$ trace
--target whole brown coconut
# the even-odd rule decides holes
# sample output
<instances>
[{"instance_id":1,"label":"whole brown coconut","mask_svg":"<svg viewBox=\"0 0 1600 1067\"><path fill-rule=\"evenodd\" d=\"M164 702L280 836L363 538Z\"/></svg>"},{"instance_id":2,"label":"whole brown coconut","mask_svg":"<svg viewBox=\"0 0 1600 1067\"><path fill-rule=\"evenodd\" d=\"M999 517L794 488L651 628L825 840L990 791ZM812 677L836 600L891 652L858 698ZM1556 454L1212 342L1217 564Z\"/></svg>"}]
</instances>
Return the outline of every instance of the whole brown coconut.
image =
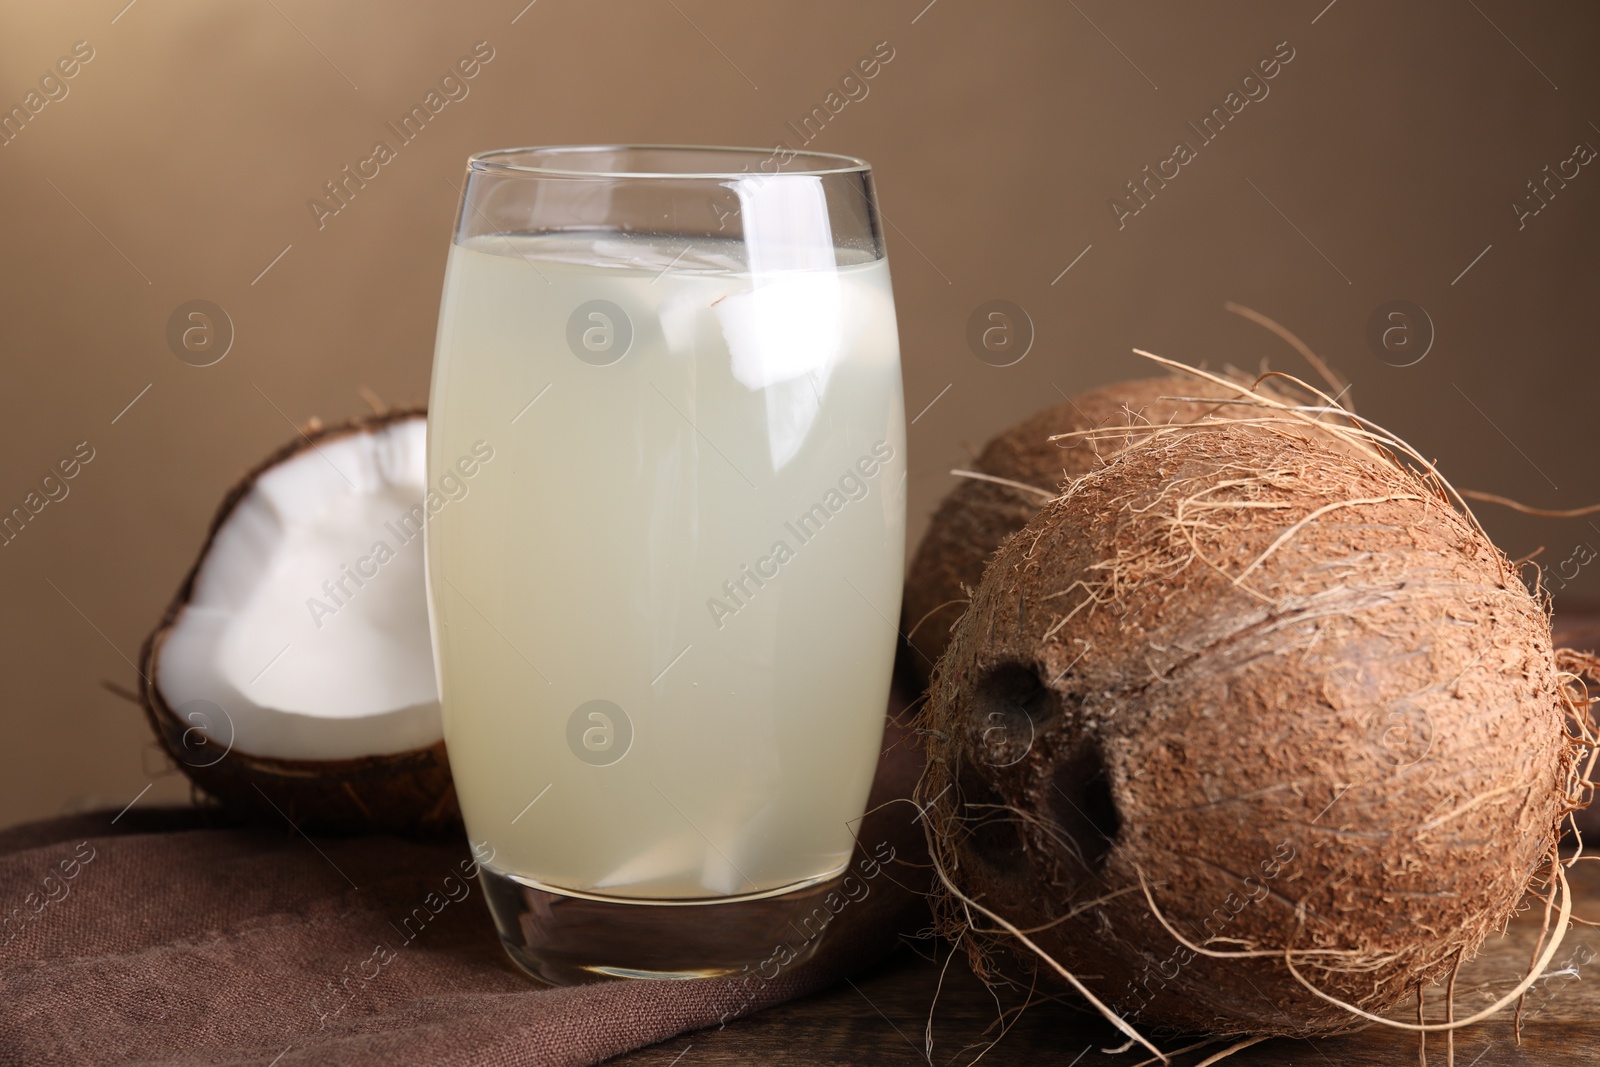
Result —
<instances>
[{"instance_id":1,"label":"whole brown coconut","mask_svg":"<svg viewBox=\"0 0 1600 1067\"><path fill-rule=\"evenodd\" d=\"M442 832L460 827L460 814L443 741L410 750L339 759L293 759L254 754L206 732L217 727L204 713L182 717L163 691L162 651L184 612L190 607L197 579L218 534L263 475L311 449L326 448L348 436L380 432L392 424L425 417L422 409L399 409L329 427L311 422L297 439L273 453L247 473L220 504L207 537L207 545L140 651L141 703L161 745L196 786L234 812L250 814L280 825L285 818L298 828L327 832Z\"/></svg>"},{"instance_id":2,"label":"whole brown coconut","mask_svg":"<svg viewBox=\"0 0 1600 1067\"><path fill-rule=\"evenodd\" d=\"M980 974L1003 943L1048 981L1047 953L1117 1014L1140 1029L1228 1034L1328 1034L1368 1025L1296 979L1366 1011L1380 1013L1449 971L1507 919L1555 848L1559 823L1583 787L1566 720L1587 715L1587 701L1552 652L1548 613L1473 520L1448 504L1441 483L1372 450L1329 447L1286 418L1277 426L1224 425L1151 435L1076 481L1000 549L934 674L924 719L930 758L918 797L928 808L931 846L951 890L940 906L951 933L963 933ZM1039 950L1024 949L1002 923L1026 933Z\"/></svg>"},{"instance_id":3,"label":"whole brown coconut","mask_svg":"<svg viewBox=\"0 0 1600 1067\"><path fill-rule=\"evenodd\" d=\"M1105 463L1105 457L1157 425L1194 422L1218 410L1217 405L1166 399L1176 397L1236 398L1238 390L1193 377L1177 375L1120 382L1083 393L1034 414L989 441L971 464L974 472L1023 484L1018 486L964 477L939 504L908 568L903 605L904 626L916 655L909 657L917 682L924 682L949 643L952 632L996 547L1030 520L1061 485ZM1052 436L1097 428L1126 428L1127 435L1051 441Z\"/></svg>"}]
</instances>

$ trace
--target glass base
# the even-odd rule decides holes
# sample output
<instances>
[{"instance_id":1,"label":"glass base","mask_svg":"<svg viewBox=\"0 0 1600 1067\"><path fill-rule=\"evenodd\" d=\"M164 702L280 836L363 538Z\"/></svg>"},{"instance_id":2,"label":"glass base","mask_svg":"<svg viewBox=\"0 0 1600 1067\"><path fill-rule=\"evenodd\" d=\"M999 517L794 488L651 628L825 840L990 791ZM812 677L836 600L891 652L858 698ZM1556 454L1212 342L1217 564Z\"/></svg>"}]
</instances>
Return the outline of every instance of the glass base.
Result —
<instances>
[{"instance_id":1,"label":"glass base","mask_svg":"<svg viewBox=\"0 0 1600 1067\"><path fill-rule=\"evenodd\" d=\"M841 884L849 868L760 894L685 900L642 900L599 896L560 889L480 866L480 881L504 948L515 963L531 976L556 986L615 979L693 979L729 976L780 958L785 968L814 956L830 924L824 898Z\"/></svg>"}]
</instances>

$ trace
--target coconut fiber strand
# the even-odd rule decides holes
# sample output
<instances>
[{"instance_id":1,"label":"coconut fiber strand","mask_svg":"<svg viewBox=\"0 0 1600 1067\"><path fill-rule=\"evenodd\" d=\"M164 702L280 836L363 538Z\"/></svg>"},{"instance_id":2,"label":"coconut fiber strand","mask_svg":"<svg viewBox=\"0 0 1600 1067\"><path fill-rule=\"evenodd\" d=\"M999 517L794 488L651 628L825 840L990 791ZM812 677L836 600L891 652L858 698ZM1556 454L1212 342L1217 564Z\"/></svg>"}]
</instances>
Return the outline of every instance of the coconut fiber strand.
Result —
<instances>
[{"instance_id":1,"label":"coconut fiber strand","mask_svg":"<svg viewBox=\"0 0 1600 1067\"><path fill-rule=\"evenodd\" d=\"M383 836L305 839L286 825L220 828L198 811L129 810L60 818L0 832L0 900L7 910L0 938L0 1064L274 1064L581 1065L753 1012L833 983L893 950L901 934L926 926L926 855L913 807L890 800L908 795L920 769L916 748L891 724L861 843L869 849L888 841L897 854L871 881L871 889L832 918L819 953L805 964L763 970L766 976L687 982L607 982L568 988L546 988L513 968L498 943L464 840L419 841Z\"/></svg>"}]
</instances>

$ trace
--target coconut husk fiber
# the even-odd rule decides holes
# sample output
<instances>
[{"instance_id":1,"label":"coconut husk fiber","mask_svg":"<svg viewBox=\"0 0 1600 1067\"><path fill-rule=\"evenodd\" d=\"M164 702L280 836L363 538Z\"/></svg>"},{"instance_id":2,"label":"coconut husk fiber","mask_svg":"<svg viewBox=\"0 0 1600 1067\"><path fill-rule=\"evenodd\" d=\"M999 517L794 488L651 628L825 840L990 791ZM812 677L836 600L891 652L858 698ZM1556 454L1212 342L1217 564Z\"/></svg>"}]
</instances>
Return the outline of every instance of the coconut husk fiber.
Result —
<instances>
[{"instance_id":1,"label":"coconut husk fiber","mask_svg":"<svg viewBox=\"0 0 1600 1067\"><path fill-rule=\"evenodd\" d=\"M924 682L946 647L988 560L1006 538L1022 528L1065 483L1104 464L1106 457L1157 426L1192 422L1223 410L1217 403L1172 399L1178 397L1229 401L1239 396L1238 389L1190 376L1170 375L1119 382L1075 395L1022 420L988 442L969 465L976 477L963 476L938 506L908 568L902 615L914 654L908 661L917 682ZM1056 440L1057 435L1097 428L1127 432ZM1248 386L1251 378L1230 375Z\"/></svg>"},{"instance_id":2,"label":"coconut husk fiber","mask_svg":"<svg viewBox=\"0 0 1600 1067\"><path fill-rule=\"evenodd\" d=\"M944 885L943 927L967 947L979 973L1068 985L1141 1030L1239 1035L1332 1033L1362 1027L1419 988L1444 978L1506 921L1528 892L1563 903L1555 848L1562 822L1586 796L1594 739L1582 674L1594 663L1553 649L1547 605L1430 468L1395 458L1404 444L1356 423L1341 448L1304 414L1264 400L1208 425L1158 432L1114 450L1004 543L979 584L931 683L923 720L930 764L919 791Z\"/></svg>"}]
</instances>

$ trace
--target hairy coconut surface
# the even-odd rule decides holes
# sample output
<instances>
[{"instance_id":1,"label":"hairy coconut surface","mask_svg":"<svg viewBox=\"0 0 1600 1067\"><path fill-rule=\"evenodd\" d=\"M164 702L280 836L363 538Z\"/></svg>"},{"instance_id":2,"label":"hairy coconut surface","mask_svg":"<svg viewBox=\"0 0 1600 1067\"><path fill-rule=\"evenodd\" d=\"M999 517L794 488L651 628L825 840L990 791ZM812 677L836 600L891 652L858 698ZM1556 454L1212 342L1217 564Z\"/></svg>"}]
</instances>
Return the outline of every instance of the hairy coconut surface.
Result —
<instances>
[{"instance_id":1,"label":"hairy coconut surface","mask_svg":"<svg viewBox=\"0 0 1600 1067\"><path fill-rule=\"evenodd\" d=\"M171 682L164 689L163 654L185 612L192 610L198 582L221 532L267 473L356 434L375 434L405 421L424 418L422 410L396 410L331 427L310 424L299 438L264 459L231 490L216 512L203 551L141 651L141 702L157 737L179 767L199 788L231 809L280 822L287 817L296 827L335 832L433 832L458 826L460 818L443 740L419 745L389 744L384 736L373 737L371 754L333 758L290 758L244 749L233 736L242 709L171 697ZM346 678L341 688L382 690L385 679ZM221 575L221 582L263 581L264 575ZM348 666L353 672L368 668L367 659L357 659ZM278 650L261 649L262 663ZM296 727L291 723L283 731L291 737ZM259 721L263 709L251 709Z\"/></svg>"},{"instance_id":2,"label":"hairy coconut surface","mask_svg":"<svg viewBox=\"0 0 1600 1067\"><path fill-rule=\"evenodd\" d=\"M950 641L951 634L995 549L1030 520L1061 485L1105 463L1105 457L1158 425L1193 422L1217 411L1217 405L1170 399L1176 397L1237 398L1238 390L1189 376L1174 375L1121 382L1083 393L1038 412L989 441L972 463L972 471L1021 486L965 477L946 496L933 515L909 567L904 592L903 618L915 655L910 657L920 685ZM1127 434L1053 441L1052 436L1095 428L1126 428Z\"/></svg>"},{"instance_id":3,"label":"hairy coconut surface","mask_svg":"<svg viewBox=\"0 0 1600 1067\"><path fill-rule=\"evenodd\" d=\"M940 910L983 974L1004 944L1049 980L1048 953L1114 1012L1141 1029L1236 1034L1318 1034L1367 1025L1306 986L1376 1014L1448 971L1506 921L1542 865L1553 861L1559 823L1582 789L1578 747L1567 726L1587 715L1587 703L1552 651L1547 610L1470 517L1452 507L1436 481L1366 448L1330 448L1317 431L1284 421L1277 425L1223 424L1147 436L1075 481L998 551L934 674L924 718L930 757L918 798L928 806L930 837L951 889ZM1026 933L1039 951L1024 950L993 916Z\"/></svg>"}]
</instances>

